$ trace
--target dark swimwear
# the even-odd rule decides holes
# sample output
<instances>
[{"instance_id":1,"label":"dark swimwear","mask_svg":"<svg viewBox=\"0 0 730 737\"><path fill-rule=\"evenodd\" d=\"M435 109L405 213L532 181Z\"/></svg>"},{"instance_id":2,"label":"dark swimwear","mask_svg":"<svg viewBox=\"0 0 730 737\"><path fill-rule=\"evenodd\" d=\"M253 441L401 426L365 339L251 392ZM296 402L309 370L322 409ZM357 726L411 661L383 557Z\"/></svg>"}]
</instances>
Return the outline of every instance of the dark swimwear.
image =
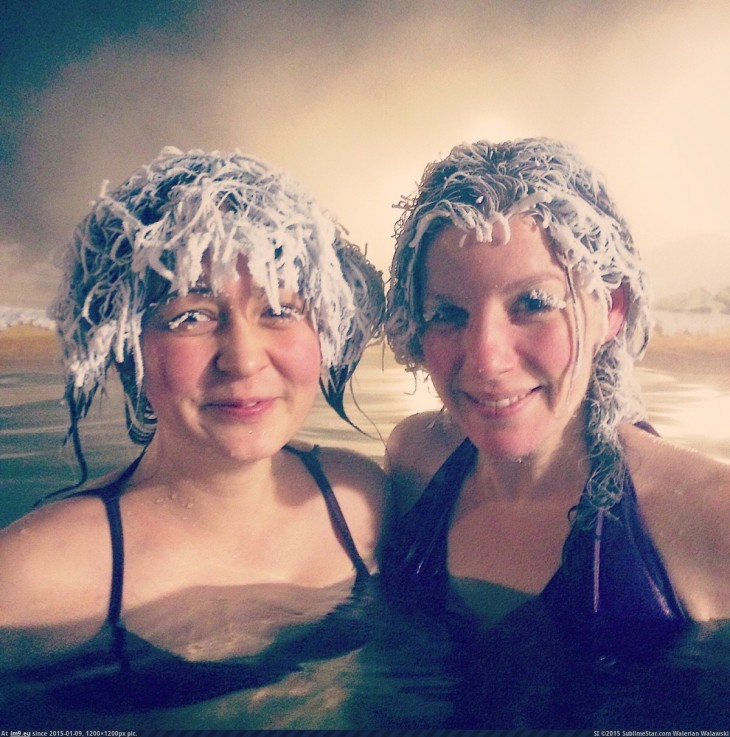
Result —
<instances>
[{"instance_id":1,"label":"dark swimwear","mask_svg":"<svg viewBox=\"0 0 730 737\"><path fill-rule=\"evenodd\" d=\"M673 631L690 620L673 589L661 560L640 517L634 485L627 471L620 500L609 510L600 510L592 523L582 526L574 524L564 544L561 566L538 597L567 633L588 640L594 653L632 645L638 636L645 646L649 629L655 633ZM425 601L430 609L448 610L455 597L447 566L447 543L450 524L463 481L476 459L476 449L467 438L454 452L438 471L414 506L397 523L397 529L385 547L382 568L383 583L392 598L409 607Z\"/></svg>"},{"instance_id":2,"label":"dark swimwear","mask_svg":"<svg viewBox=\"0 0 730 737\"><path fill-rule=\"evenodd\" d=\"M108 624L114 628L120 627L120 620L123 586L124 562L123 535L119 500L125 484L133 474L141 459L141 455L113 482L103 487L79 492L76 496L98 496L104 503L109 523L113 561L110 600L107 618ZM319 463L317 445L310 451L302 451L287 445L284 449L300 458L316 482L323 496L337 536L354 565L357 575L355 586L359 585L357 579L370 576L368 570L357 550L339 505L330 484Z\"/></svg>"},{"instance_id":3,"label":"dark swimwear","mask_svg":"<svg viewBox=\"0 0 730 737\"><path fill-rule=\"evenodd\" d=\"M369 612L374 601L374 580L357 550L332 488L319 462L317 446L307 453L286 445L284 449L299 457L315 480L322 494L337 537L353 563L356 573L350 597L318 621L299 627L271 644L257 655L237 657L223 661L190 661L157 647L124 628L120 618L124 577L123 534L119 500L125 484L136 470L140 457L114 481L104 487L78 492L72 496L99 496L105 505L110 527L113 562L110 599L106 627L94 640L56 661L24 669L20 676L30 681L41 682L50 680L56 696L65 704L78 707L91 706L99 712L113 712L188 704L246 688L261 686L278 680L300 667L301 662L334 657L362 646L370 637Z\"/></svg>"},{"instance_id":4,"label":"dark swimwear","mask_svg":"<svg viewBox=\"0 0 730 737\"><path fill-rule=\"evenodd\" d=\"M417 612L445 625L451 633L451 646L447 664L457 684L453 713L446 726L453 728L528 728L625 727L644 723L644 718L660 723L652 704L672 705L673 723L682 724L696 711L681 700L697 688L696 674L667 663L674 648L689 636L693 625L675 594L664 567L640 517L635 489L627 472L621 498L610 510L598 512L592 521L573 525L564 545L561 565L540 595L520 599L517 591L499 620L487 622L466 605L448 571L448 532L463 482L475 462L478 451L467 438L438 470L414 506L396 523L382 554L381 577L388 599L412 619Z\"/></svg>"}]
</instances>

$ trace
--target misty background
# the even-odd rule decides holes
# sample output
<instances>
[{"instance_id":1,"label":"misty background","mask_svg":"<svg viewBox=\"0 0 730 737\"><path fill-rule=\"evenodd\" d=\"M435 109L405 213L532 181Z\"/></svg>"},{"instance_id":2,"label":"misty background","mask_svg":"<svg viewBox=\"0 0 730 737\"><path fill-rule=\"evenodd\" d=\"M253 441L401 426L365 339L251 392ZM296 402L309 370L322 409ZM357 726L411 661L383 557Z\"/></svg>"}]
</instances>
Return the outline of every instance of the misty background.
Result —
<instances>
[{"instance_id":1,"label":"misty background","mask_svg":"<svg viewBox=\"0 0 730 737\"><path fill-rule=\"evenodd\" d=\"M463 141L545 135L566 139L605 174L653 276L658 297L698 286L714 290L730 283L730 221L726 213L730 162L730 1L462 0L445 1L189 0L107 2L4 0L0 16L0 305L40 308L47 306L59 277L53 253L66 242L105 179L116 185L166 146L252 153L293 172L340 221L386 274L393 246L394 202L412 192L424 166Z\"/></svg>"}]
</instances>

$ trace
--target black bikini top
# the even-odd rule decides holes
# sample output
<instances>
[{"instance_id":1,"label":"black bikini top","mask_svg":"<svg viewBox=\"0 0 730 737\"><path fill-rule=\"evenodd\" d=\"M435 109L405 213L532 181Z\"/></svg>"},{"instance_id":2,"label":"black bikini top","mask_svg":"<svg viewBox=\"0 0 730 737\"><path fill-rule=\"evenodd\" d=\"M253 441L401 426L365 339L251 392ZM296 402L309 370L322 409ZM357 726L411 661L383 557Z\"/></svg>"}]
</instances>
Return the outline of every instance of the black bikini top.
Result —
<instances>
[{"instance_id":1,"label":"black bikini top","mask_svg":"<svg viewBox=\"0 0 730 737\"><path fill-rule=\"evenodd\" d=\"M332 488L320 465L316 446L310 451L301 451L286 445L285 449L301 459L321 490L336 534L355 567L356 573L350 596L319 620L293 630L254 655L238 656L221 661L190 661L158 647L126 629L120 621L124 570L123 534L119 500L125 485L139 465L141 455L114 481L102 487L77 492L71 496L97 496L104 502L109 523L113 558L111 592L106 626L92 640L56 661L44 662L26 670L24 677L36 683L47 683L49 692L63 705L103 713L125 713L153 708L185 706L240 690L260 687L277 681L299 668L302 662L334 657L362 646L369 638L375 623L376 577L371 575L357 550Z\"/></svg>"},{"instance_id":2,"label":"black bikini top","mask_svg":"<svg viewBox=\"0 0 730 737\"><path fill-rule=\"evenodd\" d=\"M649 623L655 631L679 629L689 618L675 593L663 563L641 519L634 485L627 469L620 499L611 509L599 511L592 523L582 526L574 524L564 544L562 564L539 597L565 626L575 633L595 637L602 642L628 642L636 631L645 633ZM381 579L392 600L411 608L417 601L427 602L430 609L447 607L451 583L448 570L448 536L452 515L458 500L464 478L475 461L477 450L467 438L451 455L432 479L417 502L397 523L397 534L390 537L384 548Z\"/></svg>"},{"instance_id":3,"label":"black bikini top","mask_svg":"<svg viewBox=\"0 0 730 737\"><path fill-rule=\"evenodd\" d=\"M124 577L124 555L123 532L119 499L126 483L131 477L141 461L141 455L129 465L117 479L101 487L78 492L72 496L98 496L104 503L109 524L112 552L112 572L110 598L107 619L108 624L115 628L119 626L121 613ZM360 579L370 577L368 569L358 551L331 485L324 472L318 459L319 447L315 445L311 450L305 452L287 444L284 449L300 458L320 489L337 536L355 567L356 573L356 587Z\"/></svg>"}]
</instances>

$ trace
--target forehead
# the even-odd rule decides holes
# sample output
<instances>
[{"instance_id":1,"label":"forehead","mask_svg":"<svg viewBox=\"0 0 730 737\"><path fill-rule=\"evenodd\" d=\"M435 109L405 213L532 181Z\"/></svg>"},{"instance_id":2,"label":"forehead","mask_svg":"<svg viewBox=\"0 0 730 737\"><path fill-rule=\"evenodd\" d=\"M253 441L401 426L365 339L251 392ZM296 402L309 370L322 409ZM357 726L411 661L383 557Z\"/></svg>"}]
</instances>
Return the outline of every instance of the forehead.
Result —
<instances>
[{"instance_id":1,"label":"forehead","mask_svg":"<svg viewBox=\"0 0 730 737\"><path fill-rule=\"evenodd\" d=\"M447 287L458 289L467 285L476 285L485 288L498 288L529 281L545 279L556 279L563 280L564 272L554 256L547 233L532 217L512 217L508 222L509 230L501 226L495 227L493 240L489 242L479 242L472 231L466 232L454 226L448 226L439 232L428 246L426 255L422 262L422 283L427 291L436 291Z\"/></svg>"}]
</instances>

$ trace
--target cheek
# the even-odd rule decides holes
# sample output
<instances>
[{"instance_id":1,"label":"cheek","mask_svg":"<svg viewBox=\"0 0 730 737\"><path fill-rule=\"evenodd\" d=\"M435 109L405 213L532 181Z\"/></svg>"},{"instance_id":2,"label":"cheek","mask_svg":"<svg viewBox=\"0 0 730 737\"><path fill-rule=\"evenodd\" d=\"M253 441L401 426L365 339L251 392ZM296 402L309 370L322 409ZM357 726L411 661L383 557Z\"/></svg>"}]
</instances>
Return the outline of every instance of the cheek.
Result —
<instances>
[{"instance_id":1,"label":"cheek","mask_svg":"<svg viewBox=\"0 0 730 737\"><path fill-rule=\"evenodd\" d=\"M543 326L534 332L525 343L525 354L531 355L533 362L538 363L548 375L562 375L570 372L574 359L574 340L570 329L567 324L557 321L552 324Z\"/></svg>"},{"instance_id":2,"label":"cheek","mask_svg":"<svg viewBox=\"0 0 730 737\"><path fill-rule=\"evenodd\" d=\"M318 336L311 330L303 331L291 334L281 341L277 351L279 369L297 384L312 385L316 391L318 387L321 374L321 353Z\"/></svg>"},{"instance_id":3,"label":"cheek","mask_svg":"<svg viewBox=\"0 0 730 737\"><path fill-rule=\"evenodd\" d=\"M446 382L450 374L454 371L458 361L459 343L453 336L432 332L428 332L422 337L423 364L436 386Z\"/></svg>"},{"instance_id":4,"label":"cheek","mask_svg":"<svg viewBox=\"0 0 730 737\"><path fill-rule=\"evenodd\" d=\"M552 386L555 398L562 397L571 413L586 395L592 364L592 348L584 331L580 338L580 347L576 343L576 330L572 320L546 330L536 337L533 344L533 362L547 382Z\"/></svg>"},{"instance_id":5,"label":"cheek","mask_svg":"<svg viewBox=\"0 0 730 737\"><path fill-rule=\"evenodd\" d=\"M166 393L183 392L188 389L197 387L208 363L207 353L200 346L194 345L195 341L185 340L165 339L158 336L143 337L141 348L144 366L144 386L147 395L153 405L156 397Z\"/></svg>"}]
</instances>

